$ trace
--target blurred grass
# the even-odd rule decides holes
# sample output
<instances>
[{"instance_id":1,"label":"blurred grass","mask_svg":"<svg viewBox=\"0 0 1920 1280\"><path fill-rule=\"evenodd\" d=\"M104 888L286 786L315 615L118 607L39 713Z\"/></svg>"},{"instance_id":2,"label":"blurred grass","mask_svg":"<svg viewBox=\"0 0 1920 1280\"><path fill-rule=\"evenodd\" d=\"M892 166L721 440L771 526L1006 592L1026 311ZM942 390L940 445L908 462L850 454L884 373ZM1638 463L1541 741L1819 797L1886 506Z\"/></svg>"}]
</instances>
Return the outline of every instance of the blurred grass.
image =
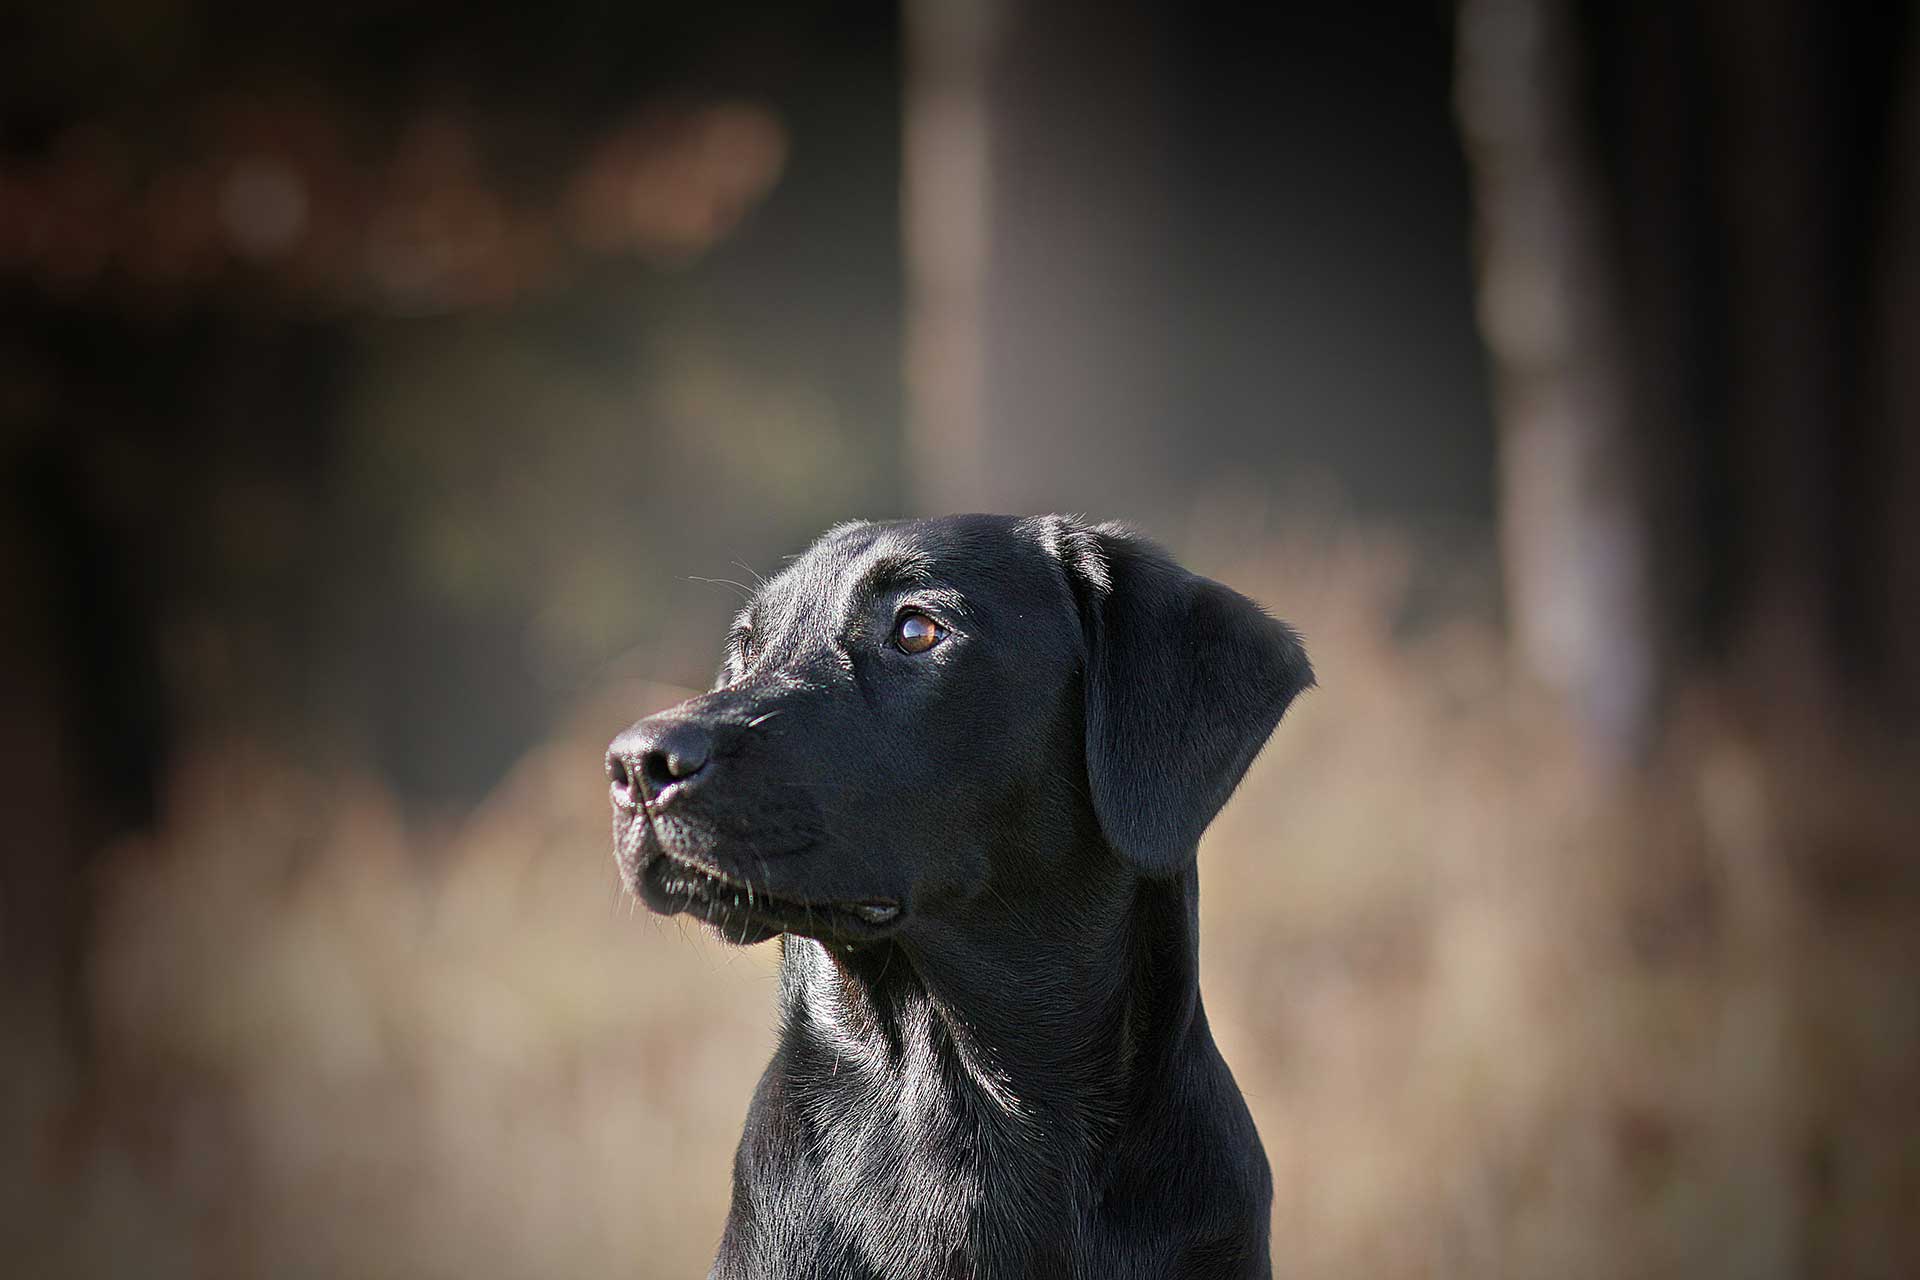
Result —
<instances>
[{"instance_id":1,"label":"blurred grass","mask_svg":"<svg viewBox=\"0 0 1920 1280\"><path fill-rule=\"evenodd\" d=\"M1229 519L1189 530L1190 561L1271 605L1305 631L1322 684L1295 708L1203 845L1203 985L1217 1034L1258 1118L1276 1172L1275 1271L1311 1277L1911 1276L1920 1271L1920 900L1912 857L1915 813L1897 763L1750 729L1704 694L1648 774L1624 781L1591 766L1542 695L1511 675L1495 630L1467 612L1408 608L1416 576L1406 547L1382 537L1277 538ZM159 837L118 851L102 881L90 986L97 1076L87 1102L15 1148L7 1236L21 1275L703 1275L725 1210L732 1145L772 1039L774 947L739 952L631 909L611 871L599 753L614 730L685 692L631 680L601 689L457 830L408 830L384 790L363 778L313 776L285 753L242 742L203 746L175 773Z\"/></svg>"}]
</instances>

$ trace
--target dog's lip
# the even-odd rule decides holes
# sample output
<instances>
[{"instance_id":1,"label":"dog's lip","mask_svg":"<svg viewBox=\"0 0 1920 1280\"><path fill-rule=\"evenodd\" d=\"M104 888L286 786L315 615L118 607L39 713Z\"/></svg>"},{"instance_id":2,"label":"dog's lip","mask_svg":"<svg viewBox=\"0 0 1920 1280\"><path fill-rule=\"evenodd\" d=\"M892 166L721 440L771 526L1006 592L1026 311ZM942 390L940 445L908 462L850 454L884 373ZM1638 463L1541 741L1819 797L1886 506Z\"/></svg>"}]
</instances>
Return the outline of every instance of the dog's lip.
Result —
<instances>
[{"instance_id":1,"label":"dog's lip","mask_svg":"<svg viewBox=\"0 0 1920 1280\"><path fill-rule=\"evenodd\" d=\"M656 848L637 878L666 901L654 910L688 910L698 905L702 916L714 909L732 909L786 932L820 923L831 924L849 923L881 930L899 921L903 908L892 899L810 900L788 897L752 885L713 866ZM684 900L676 909L671 900L677 896Z\"/></svg>"}]
</instances>

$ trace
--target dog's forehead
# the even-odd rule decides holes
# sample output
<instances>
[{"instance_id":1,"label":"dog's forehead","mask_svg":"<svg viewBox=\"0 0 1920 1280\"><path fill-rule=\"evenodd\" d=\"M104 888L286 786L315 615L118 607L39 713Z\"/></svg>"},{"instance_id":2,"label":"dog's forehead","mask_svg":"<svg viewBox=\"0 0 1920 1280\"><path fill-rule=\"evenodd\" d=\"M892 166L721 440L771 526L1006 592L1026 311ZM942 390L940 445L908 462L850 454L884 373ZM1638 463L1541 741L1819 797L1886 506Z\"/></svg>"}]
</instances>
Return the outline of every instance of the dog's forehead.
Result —
<instances>
[{"instance_id":1,"label":"dog's forehead","mask_svg":"<svg viewBox=\"0 0 1920 1280\"><path fill-rule=\"evenodd\" d=\"M902 588L942 588L971 597L1026 576L1048 574L1054 558L1029 521L1003 516L956 516L909 521L849 523L832 528L765 586L750 608L762 628L777 628L848 606L861 593Z\"/></svg>"}]
</instances>

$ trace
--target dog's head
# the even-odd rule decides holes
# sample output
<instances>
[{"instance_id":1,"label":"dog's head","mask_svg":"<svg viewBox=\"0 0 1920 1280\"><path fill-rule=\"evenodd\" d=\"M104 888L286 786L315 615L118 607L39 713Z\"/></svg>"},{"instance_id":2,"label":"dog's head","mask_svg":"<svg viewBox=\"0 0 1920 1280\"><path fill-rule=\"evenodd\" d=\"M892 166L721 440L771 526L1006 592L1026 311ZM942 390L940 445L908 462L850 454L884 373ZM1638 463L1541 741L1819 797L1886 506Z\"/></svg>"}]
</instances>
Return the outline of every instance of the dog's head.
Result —
<instances>
[{"instance_id":1,"label":"dog's head","mask_svg":"<svg viewBox=\"0 0 1920 1280\"><path fill-rule=\"evenodd\" d=\"M1156 877L1176 875L1311 671L1295 634L1241 595L1178 567L1155 546L1116 526L1089 526L1067 517L972 516L836 527L766 585L737 619L715 689L626 729L608 749L616 856L627 885L659 913L691 912L739 943L790 932L855 943L1067 887L1100 870Z\"/></svg>"}]
</instances>

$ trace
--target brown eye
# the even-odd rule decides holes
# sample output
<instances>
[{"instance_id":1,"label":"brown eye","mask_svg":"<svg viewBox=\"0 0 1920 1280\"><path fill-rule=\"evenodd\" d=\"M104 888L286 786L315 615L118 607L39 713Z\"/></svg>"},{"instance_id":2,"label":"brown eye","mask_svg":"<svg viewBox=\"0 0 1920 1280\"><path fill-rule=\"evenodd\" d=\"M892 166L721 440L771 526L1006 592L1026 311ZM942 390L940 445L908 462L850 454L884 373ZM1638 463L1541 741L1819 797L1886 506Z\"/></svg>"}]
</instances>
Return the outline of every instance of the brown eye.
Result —
<instances>
[{"instance_id":1,"label":"brown eye","mask_svg":"<svg viewBox=\"0 0 1920 1280\"><path fill-rule=\"evenodd\" d=\"M946 629L926 614L915 611L910 611L901 615L896 624L893 640L896 646L903 651L910 654L924 653L940 642L947 634Z\"/></svg>"}]
</instances>

